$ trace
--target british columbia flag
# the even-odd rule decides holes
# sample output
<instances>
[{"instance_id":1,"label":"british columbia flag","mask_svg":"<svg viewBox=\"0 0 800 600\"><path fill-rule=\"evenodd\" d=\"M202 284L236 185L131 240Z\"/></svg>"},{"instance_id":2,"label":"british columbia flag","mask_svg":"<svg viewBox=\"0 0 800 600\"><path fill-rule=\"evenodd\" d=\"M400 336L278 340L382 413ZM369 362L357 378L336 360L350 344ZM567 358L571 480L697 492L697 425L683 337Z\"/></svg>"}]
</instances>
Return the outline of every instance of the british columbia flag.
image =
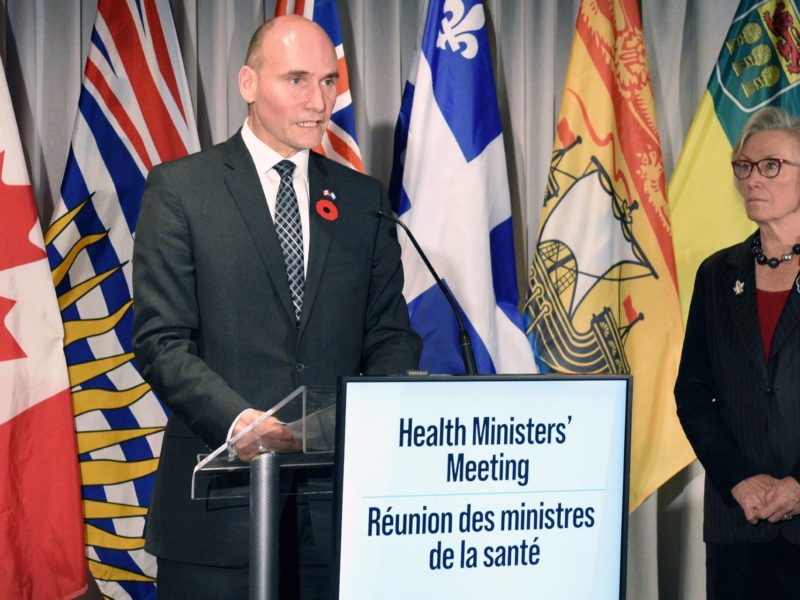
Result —
<instances>
[{"instance_id":1,"label":"british columbia flag","mask_svg":"<svg viewBox=\"0 0 800 600\"><path fill-rule=\"evenodd\" d=\"M334 44L338 61L337 97L331 119L320 146L316 151L336 161L364 173L364 167L356 136L355 123L355 116L349 84L348 72L335 0L278 0L274 16L294 14L303 16L318 23L326 32Z\"/></svg>"},{"instance_id":2,"label":"british columbia flag","mask_svg":"<svg viewBox=\"0 0 800 600\"><path fill-rule=\"evenodd\" d=\"M155 598L155 560L144 551L144 523L154 480L167 413L135 368L131 344L132 309L131 260L135 228L147 173L154 165L199 150L195 121L182 60L168 0L100 0L90 43L61 195L45 239L65 331L64 345L73 397L83 495L89 568L105 596L116 598Z\"/></svg>"}]
</instances>

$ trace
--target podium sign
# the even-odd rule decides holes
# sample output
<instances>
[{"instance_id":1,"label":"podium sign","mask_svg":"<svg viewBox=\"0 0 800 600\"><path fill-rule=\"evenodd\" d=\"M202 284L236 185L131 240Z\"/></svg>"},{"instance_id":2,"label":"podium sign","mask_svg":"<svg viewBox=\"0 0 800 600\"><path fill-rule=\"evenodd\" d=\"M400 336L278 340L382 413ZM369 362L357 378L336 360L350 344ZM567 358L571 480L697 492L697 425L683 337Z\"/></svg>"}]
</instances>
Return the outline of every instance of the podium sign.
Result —
<instances>
[{"instance_id":1,"label":"podium sign","mask_svg":"<svg viewBox=\"0 0 800 600\"><path fill-rule=\"evenodd\" d=\"M619 599L624 597L631 383L629 376L568 377L532 376L528 377L431 377L412 379L344 379L341 383L337 420L338 598L350 600L429 598L483 599L490 597L568 599Z\"/></svg>"}]
</instances>

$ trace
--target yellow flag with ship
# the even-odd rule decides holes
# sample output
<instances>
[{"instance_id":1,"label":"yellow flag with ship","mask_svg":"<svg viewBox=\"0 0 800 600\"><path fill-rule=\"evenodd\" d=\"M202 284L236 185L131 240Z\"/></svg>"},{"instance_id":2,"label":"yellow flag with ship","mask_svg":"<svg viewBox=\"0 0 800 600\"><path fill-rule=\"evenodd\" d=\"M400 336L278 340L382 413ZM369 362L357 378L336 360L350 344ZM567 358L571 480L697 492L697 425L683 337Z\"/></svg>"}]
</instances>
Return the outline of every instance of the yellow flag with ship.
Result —
<instances>
[{"instance_id":1,"label":"yellow flag with ship","mask_svg":"<svg viewBox=\"0 0 800 600\"><path fill-rule=\"evenodd\" d=\"M694 458L677 419L672 390L677 370L683 336L661 151L638 5L635 0L583 0L580 6L567 74L536 246L533 254L525 313L528 334L544 371L578 374L633 374L633 397L630 487L630 510L634 510L652 492Z\"/></svg>"}]
</instances>

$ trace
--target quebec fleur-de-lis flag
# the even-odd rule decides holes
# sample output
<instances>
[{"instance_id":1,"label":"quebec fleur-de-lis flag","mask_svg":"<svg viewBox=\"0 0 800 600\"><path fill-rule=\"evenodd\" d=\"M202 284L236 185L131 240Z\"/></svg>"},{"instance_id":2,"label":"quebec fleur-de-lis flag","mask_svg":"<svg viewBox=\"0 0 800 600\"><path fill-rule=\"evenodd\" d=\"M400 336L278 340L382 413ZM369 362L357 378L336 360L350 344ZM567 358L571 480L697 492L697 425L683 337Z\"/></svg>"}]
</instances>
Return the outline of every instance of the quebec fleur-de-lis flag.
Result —
<instances>
[{"instance_id":1,"label":"quebec fleur-de-lis flag","mask_svg":"<svg viewBox=\"0 0 800 600\"><path fill-rule=\"evenodd\" d=\"M483 2L476 0L430 0L422 40L405 87L395 133L394 161L389 194L395 213L410 227L444 282L452 292L471 338L479 374L536 372L536 366L517 307L518 296L506 160ZM400 237L405 278L404 295L408 301L411 324L424 340L420 365L432 373L464 374L464 369L456 318L437 285L406 236Z\"/></svg>"},{"instance_id":2,"label":"quebec fleur-de-lis flag","mask_svg":"<svg viewBox=\"0 0 800 600\"><path fill-rule=\"evenodd\" d=\"M694 457L677 420L672 392L683 338L661 150L637 0L582 0L570 56L537 241L533 254L525 313L528 334L540 360L550 371L580 374L633 374L633 402L629 509L633 510L650 494Z\"/></svg>"},{"instance_id":3,"label":"quebec fleur-de-lis flag","mask_svg":"<svg viewBox=\"0 0 800 600\"><path fill-rule=\"evenodd\" d=\"M669 184L670 210L681 299L684 318L688 312L696 271L702 260L717 250L741 241L756 228L746 217L742 201L736 189L730 165L732 149L745 122L758 109L769 105L780 106L800 117L800 12L795 0L741 0L694 117Z\"/></svg>"},{"instance_id":4,"label":"quebec fleur-de-lis flag","mask_svg":"<svg viewBox=\"0 0 800 600\"><path fill-rule=\"evenodd\" d=\"M155 598L156 559L144 551L144 520L151 496L167 413L135 368L131 339L132 315L131 262L134 234L147 173L154 165L199 150L193 110L168 0L100 0L87 56L70 151L61 188L61 196L45 239L64 326L64 347L72 389L85 514L87 555L90 570L105 596L116 598Z\"/></svg>"}]
</instances>

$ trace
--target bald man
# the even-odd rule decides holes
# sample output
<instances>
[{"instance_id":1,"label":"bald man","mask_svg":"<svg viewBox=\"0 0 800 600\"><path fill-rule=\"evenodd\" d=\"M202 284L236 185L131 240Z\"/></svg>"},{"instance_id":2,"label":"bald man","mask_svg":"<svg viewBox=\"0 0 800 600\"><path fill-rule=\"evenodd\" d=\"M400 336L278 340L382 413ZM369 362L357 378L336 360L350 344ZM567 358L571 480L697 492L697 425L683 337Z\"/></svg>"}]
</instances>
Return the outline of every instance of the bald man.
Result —
<instances>
[{"instance_id":1,"label":"bald man","mask_svg":"<svg viewBox=\"0 0 800 600\"><path fill-rule=\"evenodd\" d=\"M159 598L247 598L248 569L248 506L232 501L192 501L189 497L191 475L198 456L221 444L299 386L333 385L337 376L398 374L417 367L422 342L409 326L399 249L393 225L375 216L377 209L390 210L383 184L309 151L319 145L334 106L338 76L336 55L330 39L318 25L295 15L270 19L255 32L238 79L240 92L249 109L245 124L231 139L208 150L152 169L148 179L134 247L134 346L140 371L170 411L146 533L146 549L159 559ZM291 496L281 517L281 598L329 598L331 503L312 500L318 496ZM251 460L259 447L294 448L298 442L273 418L262 425L258 438L236 448L242 460ZM303 473L284 483L299 493L314 488L318 481Z\"/></svg>"}]
</instances>

